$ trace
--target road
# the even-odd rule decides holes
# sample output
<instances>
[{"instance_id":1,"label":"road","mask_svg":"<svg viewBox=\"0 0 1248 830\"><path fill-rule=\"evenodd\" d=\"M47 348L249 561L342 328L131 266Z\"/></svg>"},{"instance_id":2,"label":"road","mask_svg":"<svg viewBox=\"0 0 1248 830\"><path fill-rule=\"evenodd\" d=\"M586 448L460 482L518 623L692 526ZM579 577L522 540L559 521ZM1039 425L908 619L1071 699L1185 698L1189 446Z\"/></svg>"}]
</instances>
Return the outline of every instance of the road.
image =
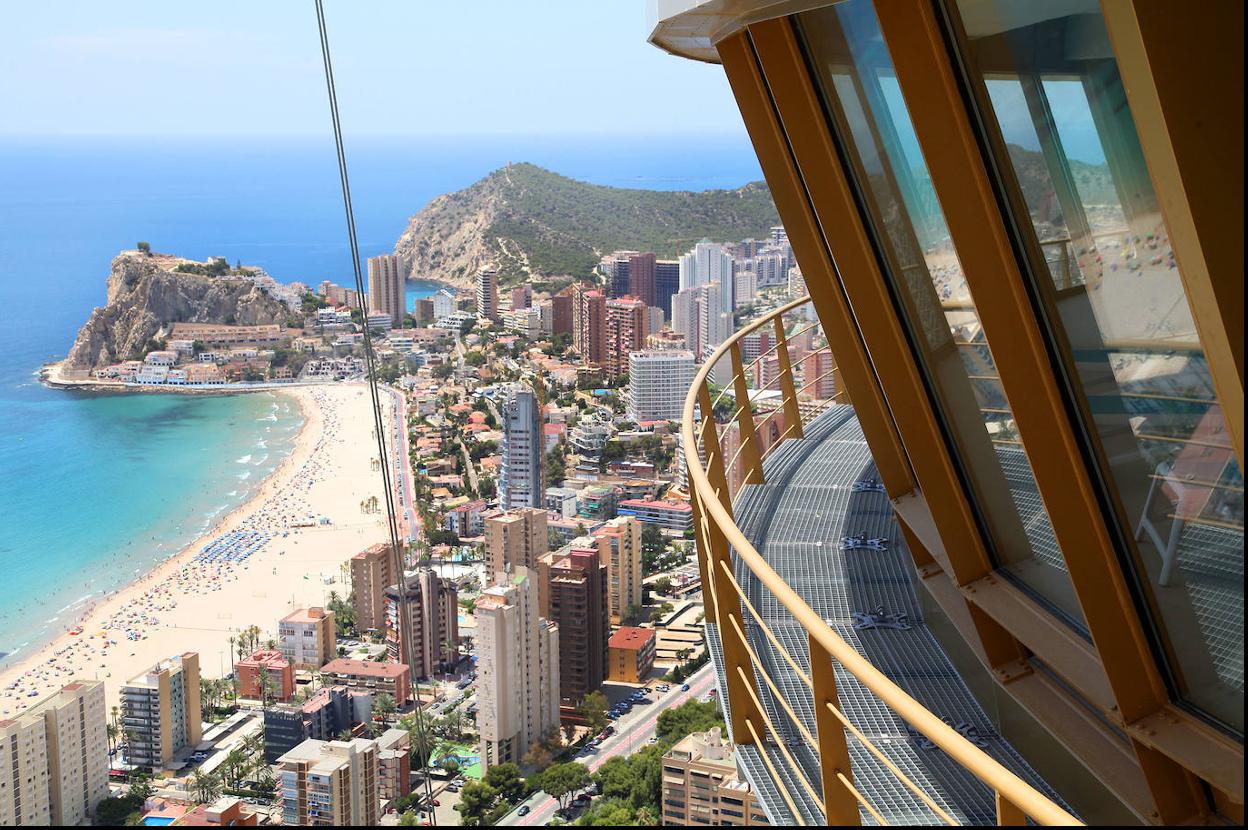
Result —
<instances>
[{"instance_id":1,"label":"road","mask_svg":"<svg viewBox=\"0 0 1248 830\"><path fill-rule=\"evenodd\" d=\"M414 487L410 461L409 432L407 424L406 397L402 391L383 385L379 387L393 396L394 404L390 439L387 443L392 453L394 482L392 482L398 502L396 506L399 520L399 536L409 542L417 541L420 530L419 517L414 514Z\"/></svg>"},{"instance_id":2,"label":"road","mask_svg":"<svg viewBox=\"0 0 1248 830\"><path fill-rule=\"evenodd\" d=\"M616 732L599 746L595 753L575 759L583 763L593 772L611 758L629 755L647 745L649 738L655 734L659 715L664 711L692 699L702 699L714 685L713 669L709 664L696 672L686 681L690 687L689 692L681 692L679 684L666 694L651 692L653 703L636 705L629 714L612 722ZM528 815L521 817L514 810L498 823L507 826L544 826L549 824L558 806L557 800L540 791L522 803L531 809Z\"/></svg>"}]
</instances>

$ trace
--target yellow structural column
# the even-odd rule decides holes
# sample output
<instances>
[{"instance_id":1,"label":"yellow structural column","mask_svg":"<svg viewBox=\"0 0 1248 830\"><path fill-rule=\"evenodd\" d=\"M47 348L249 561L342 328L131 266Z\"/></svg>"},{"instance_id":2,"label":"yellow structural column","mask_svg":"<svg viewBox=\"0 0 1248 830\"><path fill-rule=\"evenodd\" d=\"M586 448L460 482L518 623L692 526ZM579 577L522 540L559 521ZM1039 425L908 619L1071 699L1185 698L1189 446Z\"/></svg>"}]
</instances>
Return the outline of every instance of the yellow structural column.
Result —
<instances>
[{"instance_id":1,"label":"yellow structural column","mask_svg":"<svg viewBox=\"0 0 1248 830\"><path fill-rule=\"evenodd\" d=\"M761 484L764 480L762 465L762 457L754 421L748 386L746 382L743 361L738 340L732 340L730 347L731 363L734 375L733 383L738 412L739 452L738 456L744 471L743 484Z\"/></svg>"},{"instance_id":2,"label":"yellow structural column","mask_svg":"<svg viewBox=\"0 0 1248 830\"><path fill-rule=\"evenodd\" d=\"M778 359L781 391L783 399L783 408L785 420L785 428L791 438L799 439L803 437L803 429L790 356L787 347L787 339L782 314L777 314L774 319L775 335L777 339L776 350Z\"/></svg>"},{"instance_id":3,"label":"yellow structural column","mask_svg":"<svg viewBox=\"0 0 1248 830\"><path fill-rule=\"evenodd\" d=\"M827 706L839 707L832 657L813 636L808 635L811 681L814 711L818 737L821 778L827 823L831 826L857 825L861 823L857 801L838 777L838 772L852 783L853 778L844 727Z\"/></svg>"},{"instance_id":4,"label":"yellow structural column","mask_svg":"<svg viewBox=\"0 0 1248 830\"><path fill-rule=\"evenodd\" d=\"M709 590L714 598L714 615L724 655L723 678L728 698L729 718L733 742L752 743L753 739L747 721L763 722L749 690L744 685L754 672L748 649L739 632L745 631L741 604L736 588L721 562L731 569L732 561L728 541L713 515L701 501L699 511L704 529L705 549L698 551L705 561L702 571L711 580L704 584L704 594ZM722 452L714 419L712 402L708 387L704 383L698 390L702 421L701 431L708 479L720 502L731 518L731 499L728 493ZM697 489L691 481L691 491Z\"/></svg>"}]
</instances>

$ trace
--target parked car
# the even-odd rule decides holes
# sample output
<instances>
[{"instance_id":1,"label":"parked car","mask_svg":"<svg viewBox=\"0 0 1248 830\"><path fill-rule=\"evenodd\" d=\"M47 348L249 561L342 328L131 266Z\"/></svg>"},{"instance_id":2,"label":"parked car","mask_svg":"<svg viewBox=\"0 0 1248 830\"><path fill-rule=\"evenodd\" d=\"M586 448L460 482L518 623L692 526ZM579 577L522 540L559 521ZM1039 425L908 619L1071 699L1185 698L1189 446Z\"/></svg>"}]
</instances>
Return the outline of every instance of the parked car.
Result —
<instances>
[{"instance_id":1,"label":"parked car","mask_svg":"<svg viewBox=\"0 0 1248 830\"><path fill-rule=\"evenodd\" d=\"M687 684L682 684L681 689L682 692L686 692L690 690L690 686L686 683Z\"/></svg>"},{"instance_id":2,"label":"parked car","mask_svg":"<svg viewBox=\"0 0 1248 830\"><path fill-rule=\"evenodd\" d=\"M518 816L524 816L528 815L531 810L527 804L520 806L517 812Z\"/></svg>"}]
</instances>

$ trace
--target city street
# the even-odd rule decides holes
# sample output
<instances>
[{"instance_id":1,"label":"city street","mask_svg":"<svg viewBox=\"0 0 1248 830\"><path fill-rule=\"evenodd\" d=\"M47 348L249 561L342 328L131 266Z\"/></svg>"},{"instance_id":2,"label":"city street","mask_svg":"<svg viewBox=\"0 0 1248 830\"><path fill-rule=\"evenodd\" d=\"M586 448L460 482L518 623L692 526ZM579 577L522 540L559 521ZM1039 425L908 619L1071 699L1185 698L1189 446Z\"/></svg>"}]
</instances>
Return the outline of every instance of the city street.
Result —
<instances>
[{"instance_id":1,"label":"city street","mask_svg":"<svg viewBox=\"0 0 1248 830\"><path fill-rule=\"evenodd\" d=\"M659 715L664 711L688 701L702 699L714 686L714 675L709 663L686 680L690 688L687 692L680 691L680 684L675 684L667 694L651 692L652 703L636 705L629 714L612 722L616 731L591 754L573 759L585 764L593 772L613 757L625 756L646 746L651 736L655 735ZM549 824L558 806L556 800L539 791L500 821L498 825L517 826L543 826ZM531 810L526 816L519 816L516 811L525 804Z\"/></svg>"}]
</instances>

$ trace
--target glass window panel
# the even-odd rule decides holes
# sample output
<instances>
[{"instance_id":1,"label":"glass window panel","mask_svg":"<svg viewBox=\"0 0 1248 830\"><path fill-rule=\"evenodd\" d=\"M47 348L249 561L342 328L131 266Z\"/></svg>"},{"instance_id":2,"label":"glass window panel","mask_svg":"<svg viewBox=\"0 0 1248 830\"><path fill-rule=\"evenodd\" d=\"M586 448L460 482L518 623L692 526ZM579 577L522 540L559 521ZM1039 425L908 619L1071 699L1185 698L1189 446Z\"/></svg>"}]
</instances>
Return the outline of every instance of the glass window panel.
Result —
<instances>
[{"instance_id":1,"label":"glass window panel","mask_svg":"<svg viewBox=\"0 0 1248 830\"><path fill-rule=\"evenodd\" d=\"M1051 339L1064 360L1068 382L1078 403L1108 501L1114 506L1130 569L1142 593L1141 602L1180 696L1239 733L1243 732L1243 479L1225 425L1176 258L1149 174L1097 0L1075 0L1052 9L997 0L956 0L957 25L983 121L1031 260ZM1066 240L1058 269L1052 267L1057 240Z\"/></svg>"},{"instance_id":2,"label":"glass window panel","mask_svg":"<svg viewBox=\"0 0 1248 830\"><path fill-rule=\"evenodd\" d=\"M1002 569L1040 596L1067 621L1082 629L1082 614L1016 428L1010 406L997 377L997 369L933 187L870 0L848 0L832 6L796 16L825 103L866 207L866 220L878 240L884 266L939 413L954 446L950 448L970 491L970 500L985 531L987 544Z\"/></svg>"}]
</instances>

